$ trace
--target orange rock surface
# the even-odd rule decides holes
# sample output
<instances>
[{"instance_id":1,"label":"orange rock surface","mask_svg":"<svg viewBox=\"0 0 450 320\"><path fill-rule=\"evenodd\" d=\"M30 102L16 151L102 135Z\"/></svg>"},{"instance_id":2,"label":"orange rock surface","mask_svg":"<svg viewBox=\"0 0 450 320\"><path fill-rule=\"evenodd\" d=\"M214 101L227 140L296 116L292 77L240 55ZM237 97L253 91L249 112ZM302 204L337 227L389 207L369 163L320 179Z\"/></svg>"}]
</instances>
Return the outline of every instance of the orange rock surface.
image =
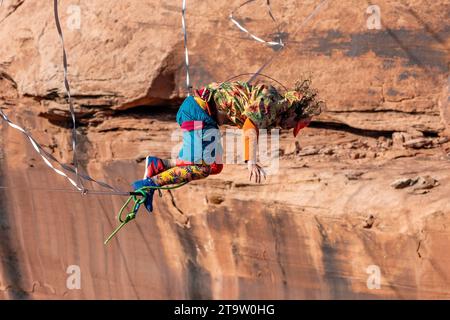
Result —
<instances>
[{"instance_id":1,"label":"orange rock surface","mask_svg":"<svg viewBox=\"0 0 450 320\"><path fill-rule=\"evenodd\" d=\"M327 102L327 111L295 141L291 132L281 132L279 171L261 185L249 184L245 165L228 164L222 174L193 183L155 198L155 212L150 215L143 211L106 247L102 243L116 225L115 216L125 199L111 196L81 195L45 165L23 135L2 123L0 130L0 298L7 299L329 299L450 299L449 239L450 143L445 139L450 122L448 102L449 25L444 22L450 9L447 1L377 1L381 11L381 30L367 30L367 1L329 2L306 26L297 29L319 1L271 1L286 47L263 72L291 87L301 74L312 73L314 83ZM186 94L180 4L155 1L99 1L62 1L60 10L69 62L69 75L77 113L81 167L92 176L124 189L143 175L143 158L149 154L169 158L177 143L170 138L176 128L175 112ZM53 6L37 1L5 0L0 10L0 107L13 121L25 127L49 152L66 164L71 162L70 114L64 97L61 49L53 19ZM227 16L241 1L192 1L188 1L188 25L192 80L194 87L257 70L275 51L253 41L231 24ZM260 0L234 14L247 28L265 39L274 39L276 29ZM397 189L390 186L396 180L421 177L438 180L431 188L418 185ZM80 290L67 286L69 266L78 266L81 274ZM379 268L381 279L379 290L369 285L371 265ZM79 9L80 21L73 20Z\"/></svg>"}]
</instances>

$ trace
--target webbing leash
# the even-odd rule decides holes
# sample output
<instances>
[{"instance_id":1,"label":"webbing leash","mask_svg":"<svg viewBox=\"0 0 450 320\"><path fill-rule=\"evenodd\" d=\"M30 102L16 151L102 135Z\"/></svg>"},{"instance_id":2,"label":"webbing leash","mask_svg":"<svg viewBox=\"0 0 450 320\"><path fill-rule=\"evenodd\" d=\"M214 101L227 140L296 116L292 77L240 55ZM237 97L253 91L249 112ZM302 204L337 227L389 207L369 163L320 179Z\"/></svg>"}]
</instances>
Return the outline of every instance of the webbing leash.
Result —
<instances>
[{"instance_id":1,"label":"webbing leash","mask_svg":"<svg viewBox=\"0 0 450 320\"><path fill-rule=\"evenodd\" d=\"M108 244L110 240L116 236L119 231L127 224L131 221L135 219L141 205L145 203L148 197L148 193L151 189L158 190L160 198L162 195L161 190L171 190L179 188L186 184L188 182L184 182L173 186L161 187L156 186L144 187L133 192L129 192L130 196L121 208L118 214L118 220L119 224L116 228L105 241L104 244ZM125 217L125 219L121 219L125 210L129 205L131 201L135 201L132 209Z\"/></svg>"},{"instance_id":2,"label":"webbing leash","mask_svg":"<svg viewBox=\"0 0 450 320\"><path fill-rule=\"evenodd\" d=\"M118 214L118 218L119 224L117 228L111 233L109 237L105 240L104 244L106 245L124 226L135 218L138 211L141 205L146 201L147 197L147 193L143 190L139 189L134 194L129 197L125 203L121 208ZM122 220L122 216L124 211L128 206L132 199L134 202L133 209L127 214L124 220ZM142 199L137 197L142 196Z\"/></svg>"}]
</instances>

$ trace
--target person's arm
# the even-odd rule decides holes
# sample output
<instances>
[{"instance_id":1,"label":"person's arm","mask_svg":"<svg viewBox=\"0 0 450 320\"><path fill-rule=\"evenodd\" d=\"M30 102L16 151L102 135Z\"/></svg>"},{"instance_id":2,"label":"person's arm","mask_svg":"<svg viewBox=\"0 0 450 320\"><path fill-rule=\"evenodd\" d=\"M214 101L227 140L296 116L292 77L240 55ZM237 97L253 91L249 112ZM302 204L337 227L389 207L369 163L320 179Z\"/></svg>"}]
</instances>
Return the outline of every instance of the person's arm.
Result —
<instances>
[{"instance_id":1,"label":"person's arm","mask_svg":"<svg viewBox=\"0 0 450 320\"><path fill-rule=\"evenodd\" d=\"M248 166L249 174L249 180L251 181L254 176L255 182L260 183L262 176L267 177L264 171L257 163L257 157L258 135L258 129L251 120L247 118L243 125L244 153L244 159Z\"/></svg>"},{"instance_id":2,"label":"person's arm","mask_svg":"<svg viewBox=\"0 0 450 320\"><path fill-rule=\"evenodd\" d=\"M247 118L242 128L243 132L244 146L244 159L246 163L250 162L251 163L256 163L258 136L258 129L251 120Z\"/></svg>"}]
</instances>

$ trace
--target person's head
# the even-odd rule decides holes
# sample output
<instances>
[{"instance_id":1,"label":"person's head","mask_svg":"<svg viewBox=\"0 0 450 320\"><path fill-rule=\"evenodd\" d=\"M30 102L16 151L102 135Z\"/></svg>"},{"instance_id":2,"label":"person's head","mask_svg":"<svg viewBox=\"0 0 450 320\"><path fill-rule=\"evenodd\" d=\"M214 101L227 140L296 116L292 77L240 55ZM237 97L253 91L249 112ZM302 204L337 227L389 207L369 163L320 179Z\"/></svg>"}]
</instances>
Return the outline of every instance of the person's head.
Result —
<instances>
[{"instance_id":1,"label":"person's head","mask_svg":"<svg viewBox=\"0 0 450 320\"><path fill-rule=\"evenodd\" d=\"M318 100L318 91L312 88L310 79L297 82L293 90L286 92L284 96L289 105L288 109L281 115L280 124L281 128L286 129L294 129L294 136L297 136L300 130L309 125L313 116L319 116L325 105L323 101Z\"/></svg>"},{"instance_id":2,"label":"person's head","mask_svg":"<svg viewBox=\"0 0 450 320\"><path fill-rule=\"evenodd\" d=\"M220 125L224 124L226 120L223 114L219 112L216 107L215 102L213 98L213 94L212 90L209 90L209 89L205 87L194 91L197 97L198 96L199 97L206 102L207 111L210 116Z\"/></svg>"},{"instance_id":3,"label":"person's head","mask_svg":"<svg viewBox=\"0 0 450 320\"><path fill-rule=\"evenodd\" d=\"M303 118L299 118L296 113L287 112L282 115L282 117L280 123L280 127L283 129L294 129L293 133L295 138L297 136L300 130L306 127L311 123L312 117Z\"/></svg>"}]
</instances>

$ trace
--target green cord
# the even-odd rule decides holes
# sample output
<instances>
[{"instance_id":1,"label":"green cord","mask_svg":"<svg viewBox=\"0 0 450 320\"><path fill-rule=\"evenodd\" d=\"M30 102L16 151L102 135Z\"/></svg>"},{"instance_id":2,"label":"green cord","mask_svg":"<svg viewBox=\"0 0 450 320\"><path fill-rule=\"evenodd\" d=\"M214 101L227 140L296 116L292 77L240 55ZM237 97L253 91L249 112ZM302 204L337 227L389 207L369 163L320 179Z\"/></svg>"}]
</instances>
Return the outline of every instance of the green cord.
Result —
<instances>
[{"instance_id":1,"label":"green cord","mask_svg":"<svg viewBox=\"0 0 450 320\"><path fill-rule=\"evenodd\" d=\"M186 182L182 182L182 183L175 185L167 187L152 186L144 187L136 191L137 192L139 192L139 190L144 190L148 191L149 189L166 190L171 190L179 188L188 183Z\"/></svg>"},{"instance_id":2,"label":"green cord","mask_svg":"<svg viewBox=\"0 0 450 320\"><path fill-rule=\"evenodd\" d=\"M104 244L106 245L127 223L135 218L135 214L131 213L127 216L126 220L121 223L111 234L105 241Z\"/></svg>"},{"instance_id":3,"label":"green cord","mask_svg":"<svg viewBox=\"0 0 450 320\"><path fill-rule=\"evenodd\" d=\"M161 190L171 190L176 189L186 184L188 182L184 182L173 186L166 187L152 186L144 187L135 191L134 194L129 197L121 208L118 214L118 220L120 224L118 226L110 235L105 241L104 245L108 244L111 239L129 222L135 219L137 213L141 205L146 202L147 196L147 192L151 190L151 189L155 189L159 191L159 195L162 197ZM122 218L123 213L128 206L132 200L134 201L133 210L128 213L123 221ZM137 192L140 195L136 195ZM141 198L137 197L141 196Z\"/></svg>"}]
</instances>

